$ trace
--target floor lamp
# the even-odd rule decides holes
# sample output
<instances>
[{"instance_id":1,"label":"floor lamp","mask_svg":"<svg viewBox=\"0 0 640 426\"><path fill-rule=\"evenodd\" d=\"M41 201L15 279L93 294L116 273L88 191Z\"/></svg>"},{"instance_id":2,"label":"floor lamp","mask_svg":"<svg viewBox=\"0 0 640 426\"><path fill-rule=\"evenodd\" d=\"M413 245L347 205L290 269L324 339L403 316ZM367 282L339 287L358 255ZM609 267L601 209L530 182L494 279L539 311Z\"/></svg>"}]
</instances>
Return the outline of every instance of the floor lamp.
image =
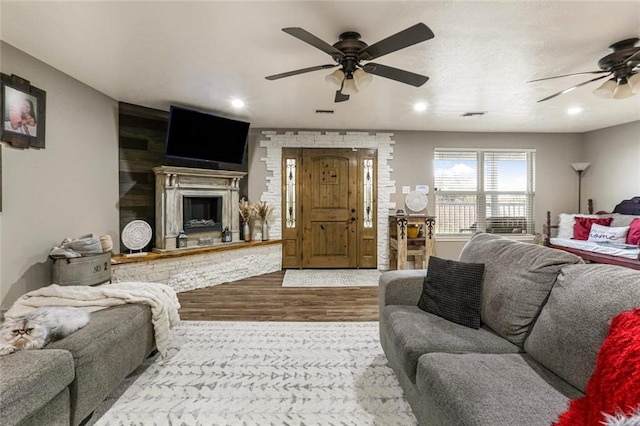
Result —
<instances>
[{"instance_id":1,"label":"floor lamp","mask_svg":"<svg viewBox=\"0 0 640 426\"><path fill-rule=\"evenodd\" d=\"M578 191L578 213L581 213L581 181L583 172L590 166L590 163L584 162L580 163L572 163L571 165L574 170L578 173L579 186Z\"/></svg>"}]
</instances>

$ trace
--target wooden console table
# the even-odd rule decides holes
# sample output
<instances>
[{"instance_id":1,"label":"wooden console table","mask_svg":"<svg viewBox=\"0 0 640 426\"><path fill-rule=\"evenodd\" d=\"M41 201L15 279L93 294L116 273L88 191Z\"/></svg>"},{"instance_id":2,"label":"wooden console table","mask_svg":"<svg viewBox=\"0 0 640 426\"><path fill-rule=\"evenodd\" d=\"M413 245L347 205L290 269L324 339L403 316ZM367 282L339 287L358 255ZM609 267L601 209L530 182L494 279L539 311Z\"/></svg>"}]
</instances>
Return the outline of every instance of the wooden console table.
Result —
<instances>
[{"instance_id":1,"label":"wooden console table","mask_svg":"<svg viewBox=\"0 0 640 426\"><path fill-rule=\"evenodd\" d=\"M428 264L429 257L434 254L435 242L435 216L419 215L389 215L389 233L390 269L407 269L407 256L414 256L416 269L424 269ZM418 225L422 227L424 236L416 238L408 238L408 229L409 225Z\"/></svg>"}]
</instances>

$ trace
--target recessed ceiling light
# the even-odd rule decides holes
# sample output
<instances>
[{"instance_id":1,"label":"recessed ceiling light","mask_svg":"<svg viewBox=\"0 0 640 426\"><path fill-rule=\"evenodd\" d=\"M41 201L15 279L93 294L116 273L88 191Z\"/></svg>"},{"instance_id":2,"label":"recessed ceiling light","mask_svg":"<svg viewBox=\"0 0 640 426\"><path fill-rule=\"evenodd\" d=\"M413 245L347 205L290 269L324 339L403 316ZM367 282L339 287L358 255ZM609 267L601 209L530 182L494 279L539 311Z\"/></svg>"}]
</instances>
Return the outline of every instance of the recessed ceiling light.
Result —
<instances>
[{"instance_id":1,"label":"recessed ceiling light","mask_svg":"<svg viewBox=\"0 0 640 426\"><path fill-rule=\"evenodd\" d=\"M415 111L420 112L425 111L427 107L426 103L422 102L416 102L413 107Z\"/></svg>"},{"instance_id":2,"label":"recessed ceiling light","mask_svg":"<svg viewBox=\"0 0 640 426\"><path fill-rule=\"evenodd\" d=\"M582 108L578 107L572 107L567 110L567 114L571 115L575 115L580 113L582 110Z\"/></svg>"},{"instance_id":3,"label":"recessed ceiling light","mask_svg":"<svg viewBox=\"0 0 640 426\"><path fill-rule=\"evenodd\" d=\"M245 105L244 101L243 101L239 99L233 99L231 102L232 106L239 109L244 107Z\"/></svg>"}]
</instances>

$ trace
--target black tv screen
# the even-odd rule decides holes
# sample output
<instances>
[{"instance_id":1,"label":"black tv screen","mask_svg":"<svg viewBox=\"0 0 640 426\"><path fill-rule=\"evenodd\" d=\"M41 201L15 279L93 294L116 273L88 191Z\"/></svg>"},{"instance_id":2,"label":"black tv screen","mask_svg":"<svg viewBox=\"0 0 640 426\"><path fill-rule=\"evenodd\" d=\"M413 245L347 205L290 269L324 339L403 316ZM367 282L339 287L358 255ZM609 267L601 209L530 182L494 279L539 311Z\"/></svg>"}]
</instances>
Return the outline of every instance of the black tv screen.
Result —
<instances>
[{"instance_id":1,"label":"black tv screen","mask_svg":"<svg viewBox=\"0 0 640 426\"><path fill-rule=\"evenodd\" d=\"M171 105L166 143L166 156L213 162L218 162L238 164L243 164L245 150L250 123L230 119L203 112Z\"/></svg>"}]
</instances>

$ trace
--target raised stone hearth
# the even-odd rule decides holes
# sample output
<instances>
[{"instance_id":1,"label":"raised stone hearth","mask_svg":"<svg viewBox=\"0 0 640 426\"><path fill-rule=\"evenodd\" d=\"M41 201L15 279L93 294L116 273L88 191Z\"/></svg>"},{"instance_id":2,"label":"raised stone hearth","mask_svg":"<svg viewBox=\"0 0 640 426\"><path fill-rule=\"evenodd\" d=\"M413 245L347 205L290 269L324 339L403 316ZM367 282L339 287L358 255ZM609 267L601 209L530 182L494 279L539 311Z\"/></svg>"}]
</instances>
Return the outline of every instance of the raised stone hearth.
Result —
<instances>
[{"instance_id":1,"label":"raised stone hearth","mask_svg":"<svg viewBox=\"0 0 640 426\"><path fill-rule=\"evenodd\" d=\"M138 257L114 256L112 260L111 275L112 282L134 281L163 283L168 285L177 292L187 291L239 280L272 272L280 271L282 266L282 247L281 240L238 242L215 245L208 247L193 248L150 253L146 256Z\"/></svg>"},{"instance_id":2,"label":"raised stone hearth","mask_svg":"<svg viewBox=\"0 0 640 426\"><path fill-rule=\"evenodd\" d=\"M246 174L245 172L164 166L153 168L156 178L156 249L161 251L177 249L176 238L179 232L185 228L185 219L184 215L185 199L204 198L221 199L221 217L215 227L209 227L206 231L189 233L189 247L197 246L200 241L210 241L214 243L221 243L220 230L226 227L232 232L232 241L239 241L239 182Z\"/></svg>"}]
</instances>

